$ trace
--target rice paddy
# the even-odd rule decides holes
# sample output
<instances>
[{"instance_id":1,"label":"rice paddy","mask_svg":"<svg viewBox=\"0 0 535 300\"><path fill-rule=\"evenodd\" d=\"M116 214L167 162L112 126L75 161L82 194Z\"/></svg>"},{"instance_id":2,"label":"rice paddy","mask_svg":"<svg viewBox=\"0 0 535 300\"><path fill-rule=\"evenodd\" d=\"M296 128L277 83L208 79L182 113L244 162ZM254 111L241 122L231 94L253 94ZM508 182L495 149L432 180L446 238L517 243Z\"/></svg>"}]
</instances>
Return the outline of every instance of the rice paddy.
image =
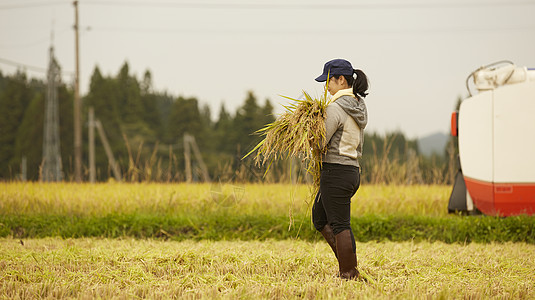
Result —
<instances>
[{"instance_id":1,"label":"rice paddy","mask_svg":"<svg viewBox=\"0 0 535 300\"><path fill-rule=\"evenodd\" d=\"M201 212L212 211L224 208L236 208L238 214L249 214L259 212L272 215L307 214L311 201L310 195L311 189L310 185L217 183L207 184L171 184L151 183L129 184L120 183L94 184L15 182L13 183L0 183L0 213L5 214L22 214L27 215L50 214L85 216L118 213L126 214L138 212L146 213L175 214L185 213L192 215ZM452 187L443 185L362 185L352 200L352 215L356 216L369 214L382 215L407 215L446 216L449 195Z\"/></svg>"},{"instance_id":2,"label":"rice paddy","mask_svg":"<svg viewBox=\"0 0 535 300\"><path fill-rule=\"evenodd\" d=\"M447 204L451 186L422 186L363 185L353 199L352 206L356 236L362 236L364 230L376 230L377 238L356 240L359 268L368 281L345 282L336 277L337 262L328 245L309 226L310 186L282 184L131 184L17 183L0 183L0 281L0 299L80 298L223 299L389 299L455 298L533 299L535 295L534 218L489 218L448 216ZM398 229L386 222L392 218L403 224L419 219L442 221L428 226L438 226L443 221L456 225L441 230L455 234L466 229L485 242L479 243L459 239L452 243L445 243L430 237L426 231L419 231L422 236L394 241L396 236L387 236ZM501 237L517 236L530 242L494 242L483 239L500 230ZM98 233L98 226L117 231L117 234ZM142 236L134 233L149 229L154 230ZM47 226L51 226L51 231L38 231ZM187 227L176 227L182 220Z\"/></svg>"},{"instance_id":3,"label":"rice paddy","mask_svg":"<svg viewBox=\"0 0 535 300\"><path fill-rule=\"evenodd\" d=\"M410 242L356 243L360 269L369 281L342 281L336 277L337 263L326 243L294 240L278 241L187 241L179 242L155 240L117 239L68 239L46 238L24 240L0 239L0 298L6 299L71 298L227 299L408 299L465 298L530 299L535 298L535 270L534 245L522 244L472 244L416 243Z\"/></svg>"}]
</instances>

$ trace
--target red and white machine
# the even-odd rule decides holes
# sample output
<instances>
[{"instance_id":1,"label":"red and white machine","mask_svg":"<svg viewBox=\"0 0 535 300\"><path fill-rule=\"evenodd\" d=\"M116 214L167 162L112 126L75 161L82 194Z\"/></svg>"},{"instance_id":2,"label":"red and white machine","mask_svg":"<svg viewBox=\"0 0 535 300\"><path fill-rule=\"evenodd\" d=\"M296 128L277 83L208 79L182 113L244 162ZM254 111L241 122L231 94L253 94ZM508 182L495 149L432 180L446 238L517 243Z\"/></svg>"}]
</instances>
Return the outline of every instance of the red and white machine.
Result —
<instances>
[{"instance_id":1,"label":"red and white machine","mask_svg":"<svg viewBox=\"0 0 535 300\"><path fill-rule=\"evenodd\" d=\"M516 66L509 62L500 62L476 70L467 79L467 86L470 96L461 103L459 111L452 114L452 135L458 136L460 169L450 200L449 211L479 211L488 215L507 216L524 214L535 215L535 70ZM473 84L478 91L478 95L471 95L468 82L473 77ZM464 200L462 196L463 183L458 179L464 179L465 191Z\"/></svg>"}]
</instances>

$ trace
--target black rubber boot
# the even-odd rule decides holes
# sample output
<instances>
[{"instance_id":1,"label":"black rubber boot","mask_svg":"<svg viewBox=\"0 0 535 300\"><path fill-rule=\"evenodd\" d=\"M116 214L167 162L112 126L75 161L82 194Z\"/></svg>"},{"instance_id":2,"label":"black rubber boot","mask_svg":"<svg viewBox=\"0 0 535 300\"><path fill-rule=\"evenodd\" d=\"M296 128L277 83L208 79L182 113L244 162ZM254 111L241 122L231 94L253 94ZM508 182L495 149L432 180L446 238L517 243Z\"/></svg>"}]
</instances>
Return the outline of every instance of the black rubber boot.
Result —
<instances>
[{"instance_id":1,"label":"black rubber boot","mask_svg":"<svg viewBox=\"0 0 535 300\"><path fill-rule=\"evenodd\" d=\"M329 224L325 225L321 232L321 233L333 251L335 256L338 257L336 246L336 242L334 234Z\"/></svg>"},{"instance_id":2,"label":"black rubber boot","mask_svg":"<svg viewBox=\"0 0 535 300\"><path fill-rule=\"evenodd\" d=\"M351 230L348 229L341 232L335 236L336 244L337 256L339 264L340 278L348 280L354 280L359 277L359 273L357 269L357 259L356 254L353 250L353 244Z\"/></svg>"}]
</instances>

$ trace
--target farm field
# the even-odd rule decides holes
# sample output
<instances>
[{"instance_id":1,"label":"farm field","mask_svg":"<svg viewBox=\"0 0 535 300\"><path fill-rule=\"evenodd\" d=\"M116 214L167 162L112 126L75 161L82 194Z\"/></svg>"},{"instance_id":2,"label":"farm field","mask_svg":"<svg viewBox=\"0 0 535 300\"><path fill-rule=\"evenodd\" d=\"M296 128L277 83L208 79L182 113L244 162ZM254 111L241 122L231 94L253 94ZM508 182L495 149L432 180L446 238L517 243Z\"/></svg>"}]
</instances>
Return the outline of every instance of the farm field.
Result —
<instances>
[{"instance_id":1,"label":"farm field","mask_svg":"<svg viewBox=\"0 0 535 300\"><path fill-rule=\"evenodd\" d=\"M488 244L447 244L440 242L380 242L357 243L360 270L368 278L368 282L345 282L335 277L337 263L326 243L296 240L274 241L166 241L150 239L104 239L92 238L70 239L49 238L23 240L23 246L18 239L0 238L0 297L4 299L52 298L172 298L287 299L351 299L466 298L531 299L535 298L535 257L535 245L522 243Z\"/></svg>"},{"instance_id":2,"label":"farm field","mask_svg":"<svg viewBox=\"0 0 535 300\"><path fill-rule=\"evenodd\" d=\"M131 184L17 183L0 183L0 299L55 298L212 298L341 299L366 298L370 299L445 298L535 298L535 218L527 216L505 218L450 215L446 211L451 186L428 186L362 185L352 203L352 225L356 238L360 269L367 281L343 282L336 277L337 262L329 247L312 227L310 220L310 188L305 185L273 184Z\"/></svg>"},{"instance_id":3,"label":"farm field","mask_svg":"<svg viewBox=\"0 0 535 300\"><path fill-rule=\"evenodd\" d=\"M49 237L77 238L82 237L109 237L163 238L173 240L202 239L221 240L254 240L298 238L314 242L321 237L312 227L310 222L311 192L308 185L271 184L125 184L111 183L107 184L41 183L0 183L0 237L30 238ZM535 218L523 216L507 218L485 217L470 217L447 214L447 205L451 186L429 186L363 185L352 200L352 224L355 235L359 241L405 241L409 240L455 242L524 242L535 243Z\"/></svg>"},{"instance_id":4,"label":"farm field","mask_svg":"<svg viewBox=\"0 0 535 300\"><path fill-rule=\"evenodd\" d=\"M287 214L291 211L298 213L304 213L309 209L311 190L309 185L272 184L235 184L215 183L209 184L113 183L101 183L97 184L14 182L12 183L0 183L0 207L4 213L23 213L29 215L48 214L101 215L119 213L124 214L140 212L147 213L169 213L174 214L186 212L190 214L208 210L237 209L236 213L245 214L255 213L260 210L268 214ZM447 215L447 202L452 187L439 185L363 185L354 197L352 203L352 215L377 214L392 214L442 216Z\"/></svg>"}]
</instances>

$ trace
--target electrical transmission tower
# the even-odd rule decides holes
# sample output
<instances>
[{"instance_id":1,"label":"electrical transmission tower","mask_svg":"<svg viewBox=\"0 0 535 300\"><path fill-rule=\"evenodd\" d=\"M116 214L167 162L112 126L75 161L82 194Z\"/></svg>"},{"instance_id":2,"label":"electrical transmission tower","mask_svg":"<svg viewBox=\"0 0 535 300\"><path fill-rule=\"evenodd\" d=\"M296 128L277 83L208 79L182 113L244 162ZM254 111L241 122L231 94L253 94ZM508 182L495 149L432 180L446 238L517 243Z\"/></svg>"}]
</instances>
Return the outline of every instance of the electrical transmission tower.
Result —
<instances>
[{"instance_id":1,"label":"electrical transmission tower","mask_svg":"<svg viewBox=\"0 0 535 300\"><path fill-rule=\"evenodd\" d=\"M58 103L57 90L60 80L60 68L54 56L54 52L53 47L50 47L49 67L47 77L47 95L45 101L44 129L43 144L43 158L40 177L42 181L60 181L63 179L61 158L60 151L59 122L59 108Z\"/></svg>"}]
</instances>

